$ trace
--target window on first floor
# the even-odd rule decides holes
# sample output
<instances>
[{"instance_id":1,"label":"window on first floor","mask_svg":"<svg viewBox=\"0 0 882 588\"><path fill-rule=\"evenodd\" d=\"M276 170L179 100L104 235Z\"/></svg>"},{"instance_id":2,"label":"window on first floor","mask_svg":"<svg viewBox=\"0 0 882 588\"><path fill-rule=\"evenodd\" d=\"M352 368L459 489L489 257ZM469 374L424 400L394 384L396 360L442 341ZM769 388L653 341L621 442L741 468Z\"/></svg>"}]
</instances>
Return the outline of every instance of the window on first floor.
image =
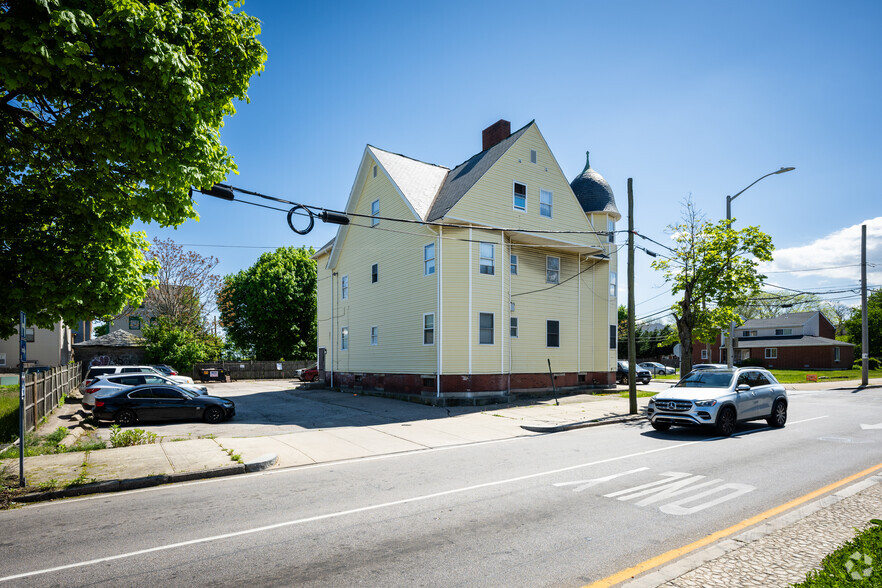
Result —
<instances>
[{"instance_id":1,"label":"window on first floor","mask_svg":"<svg viewBox=\"0 0 882 588\"><path fill-rule=\"evenodd\" d=\"M701 350L701 359L703 360L707 360L709 356L708 351L706 348Z\"/></svg>"},{"instance_id":2,"label":"window on first floor","mask_svg":"<svg viewBox=\"0 0 882 588\"><path fill-rule=\"evenodd\" d=\"M349 346L349 331L348 326L343 326L345 327L341 327L341 350L347 350Z\"/></svg>"},{"instance_id":3,"label":"window on first floor","mask_svg":"<svg viewBox=\"0 0 882 588\"><path fill-rule=\"evenodd\" d=\"M371 329L371 340L370 344L373 346L377 346L378 344L378 326L372 326Z\"/></svg>"},{"instance_id":4,"label":"window on first floor","mask_svg":"<svg viewBox=\"0 0 882 588\"><path fill-rule=\"evenodd\" d=\"M0 353L0 366L6 366L6 353Z\"/></svg>"},{"instance_id":5,"label":"window on first floor","mask_svg":"<svg viewBox=\"0 0 882 588\"><path fill-rule=\"evenodd\" d=\"M777 348L765 348L765 358L768 359L777 359Z\"/></svg>"},{"instance_id":6,"label":"window on first floor","mask_svg":"<svg viewBox=\"0 0 882 588\"><path fill-rule=\"evenodd\" d=\"M513 339L518 337L518 317L510 317L510 335Z\"/></svg>"},{"instance_id":7,"label":"window on first floor","mask_svg":"<svg viewBox=\"0 0 882 588\"><path fill-rule=\"evenodd\" d=\"M560 257L546 256L546 283L558 284L560 281Z\"/></svg>"},{"instance_id":8,"label":"window on first floor","mask_svg":"<svg viewBox=\"0 0 882 588\"><path fill-rule=\"evenodd\" d=\"M427 313L423 315L423 345L434 345L434 313Z\"/></svg>"},{"instance_id":9,"label":"window on first floor","mask_svg":"<svg viewBox=\"0 0 882 588\"><path fill-rule=\"evenodd\" d=\"M480 245L480 274L494 275L494 262L495 248L494 244L481 242Z\"/></svg>"},{"instance_id":10,"label":"window on first floor","mask_svg":"<svg viewBox=\"0 0 882 588\"><path fill-rule=\"evenodd\" d=\"M35 328L31 327L26 327L25 330L25 338L26 342L34 342L35 340Z\"/></svg>"},{"instance_id":11,"label":"window on first floor","mask_svg":"<svg viewBox=\"0 0 882 588\"><path fill-rule=\"evenodd\" d=\"M560 324L558 320L546 320L546 347L560 347Z\"/></svg>"},{"instance_id":12,"label":"window on first floor","mask_svg":"<svg viewBox=\"0 0 882 588\"><path fill-rule=\"evenodd\" d=\"M479 343L482 344L490 345L494 344L494 313L479 313Z\"/></svg>"},{"instance_id":13,"label":"window on first floor","mask_svg":"<svg viewBox=\"0 0 882 588\"><path fill-rule=\"evenodd\" d=\"M840 347L835 347L833 348L834 356L834 362L838 363L839 361L840 363Z\"/></svg>"}]
</instances>

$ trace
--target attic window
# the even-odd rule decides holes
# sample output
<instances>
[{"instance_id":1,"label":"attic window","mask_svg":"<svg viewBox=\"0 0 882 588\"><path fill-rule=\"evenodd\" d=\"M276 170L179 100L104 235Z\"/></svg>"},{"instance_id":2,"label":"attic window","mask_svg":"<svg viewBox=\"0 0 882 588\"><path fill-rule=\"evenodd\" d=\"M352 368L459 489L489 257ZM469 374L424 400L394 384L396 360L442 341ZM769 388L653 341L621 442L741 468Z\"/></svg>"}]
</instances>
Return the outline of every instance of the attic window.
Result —
<instances>
[{"instance_id":1,"label":"attic window","mask_svg":"<svg viewBox=\"0 0 882 588\"><path fill-rule=\"evenodd\" d=\"M376 226L379 222L380 207L379 202L379 198L371 203L371 226Z\"/></svg>"},{"instance_id":2,"label":"attic window","mask_svg":"<svg viewBox=\"0 0 882 588\"><path fill-rule=\"evenodd\" d=\"M375 164L373 167L373 177L376 178L377 176L377 167Z\"/></svg>"},{"instance_id":3,"label":"attic window","mask_svg":"<svg viewBox=\"0 0 882 588\"><path fill-rule=\"evenodd\" d=\"M514 182L513 193L513 209L525 211L526 210L527 188L525 184Z\"/></svg>"},{"instance_id":4,"label":"attic window","mask_svg":"<svg viewBox=\"0 0 882 588\"><path fill-rule=\"evenodd\" d=\"M530 159L531 163L537 163L537 153L535 150L531 150L530 153Z\"/></svg>"}]
</instances>

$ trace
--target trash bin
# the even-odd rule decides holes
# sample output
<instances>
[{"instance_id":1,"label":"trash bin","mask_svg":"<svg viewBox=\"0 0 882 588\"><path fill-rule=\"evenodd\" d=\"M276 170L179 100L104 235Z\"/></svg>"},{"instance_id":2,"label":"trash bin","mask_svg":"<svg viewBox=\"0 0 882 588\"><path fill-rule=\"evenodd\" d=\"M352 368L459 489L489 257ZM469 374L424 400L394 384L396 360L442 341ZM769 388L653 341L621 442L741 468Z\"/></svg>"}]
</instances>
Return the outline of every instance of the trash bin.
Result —
<instances>
[{"instance_id":1,"label":"trash bin","mask_svg":"<svg viewBox=\"0 0 882 588\"><path fill-rule=\"evenodd\" d=\"M226 370L222 368L205 368L200 370L200 378L201 382L225 382L230 381Z\"/></svg>"}]
</instances>

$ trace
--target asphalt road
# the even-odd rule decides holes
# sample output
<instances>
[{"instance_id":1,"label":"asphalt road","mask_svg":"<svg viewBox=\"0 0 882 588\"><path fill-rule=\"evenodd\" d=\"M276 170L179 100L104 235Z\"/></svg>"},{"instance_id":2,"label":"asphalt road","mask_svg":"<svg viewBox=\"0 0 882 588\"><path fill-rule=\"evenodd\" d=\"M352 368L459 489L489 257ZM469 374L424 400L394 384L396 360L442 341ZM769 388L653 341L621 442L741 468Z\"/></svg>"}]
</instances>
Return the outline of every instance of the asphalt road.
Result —
<instances>
[{"instance_id":1,"label":"asphalt road","mask_svg":"<svg viewBox=\"0 0 882 588\"><path fill-rule=\"evenodd\" d=\"M0 585L54 586L202 585L317 586L339 585L502 586L578 585L591 582L754 516L882 461L882 430L860 426L882 424L882 391L875 389L854 394L835 391L792 393L788 427L776 431L759 422L742 426L735 437L724 439L682 428L659 434L644 423L574 430L570 432L326 464L32 506L0 513Z\"/></svg>"}]
</instances>

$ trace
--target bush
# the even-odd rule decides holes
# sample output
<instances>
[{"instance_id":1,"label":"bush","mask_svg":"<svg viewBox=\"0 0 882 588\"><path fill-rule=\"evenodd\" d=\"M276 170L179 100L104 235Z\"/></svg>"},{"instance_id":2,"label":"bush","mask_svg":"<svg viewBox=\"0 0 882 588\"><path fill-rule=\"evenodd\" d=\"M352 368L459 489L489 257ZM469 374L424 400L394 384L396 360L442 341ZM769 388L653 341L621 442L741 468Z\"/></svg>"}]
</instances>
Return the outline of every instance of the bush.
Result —
<instances>
[{"instance_id":1,"label":"bush","mask_svg":"<svg viewBox=\"0 0 882 588\"><path fill-rule=\"evenodd\" d=\"M877 358L869 358L868 362L868 369L873 370L878 370L880 366L880 360ZM863 358L856 360L853 366L853 369L862 369L863 363Z\"/></svg>"},{"instance_id":2,"label":"bush","mask_svg":"<svg viewBox=\"0 0 882 588\"><path fill-rule=\"evenodd\" d=\"M741 367L763 367L763 361L758 358L748 358L740 361L738 364Z\"/></svg>"},{"instance_id":3,"label":"bush","mask_svg":"<svg viewBox=\"0 0 882 588\"><path fill-rule=\"evenodd\" d=\"M823 559L821 569L808 572L805 582L792 585L797 588L834 588L850 586L882 586L882 566L878 562L878 554L882 553L882 520L873 519L869 528L861 532L854 538ZM867 558L871 561L871 565L867 566Z\"/></svg>"},{"instance_id":4,"label":"bush","mask_svg":"<svg viewBox=\"0 0 882 588\"><path fill-rule=\"evenodd\" d=\"M115 448L154 443L157 436L155 433L145 431L141 429L129 429L124 431L117 425L112 425L110 430L111 436L111 446Z\"/></svg>"}]
</instances>

